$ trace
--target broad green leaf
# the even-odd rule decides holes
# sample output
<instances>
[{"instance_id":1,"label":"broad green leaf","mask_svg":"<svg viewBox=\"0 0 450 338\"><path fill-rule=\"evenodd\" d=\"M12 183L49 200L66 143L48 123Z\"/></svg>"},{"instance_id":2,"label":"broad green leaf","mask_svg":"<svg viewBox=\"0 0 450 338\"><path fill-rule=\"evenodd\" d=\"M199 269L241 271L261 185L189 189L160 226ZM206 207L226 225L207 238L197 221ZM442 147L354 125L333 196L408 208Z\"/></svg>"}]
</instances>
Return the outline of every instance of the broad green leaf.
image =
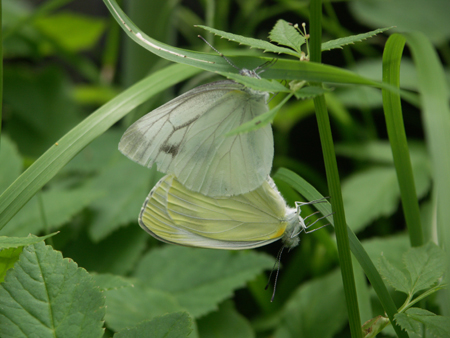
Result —
<instances>
[{"instance_id":1,"label":"broad green leaf","mask_svg":"<svg viewBox=\"0 0 450 338\"><path fill-rule=\"evenodd\" d=\"M90 275L94 278L95 284L99 287L101 291L106 291L115 290L127 287L134 287L131 280L118 275L106 274L101 274L93 273Z\"/></svg>"},{"instance_id":2,"label":"broad green leaf","mask_svg":"<svg viewBox=\"0 0 450 338\"><path fill-rule=\"evenodd\" d=\"M300 57L300 55L294 51L290 49L282 47L277 46L269 42L262 40L246 37L226 32L209 27L201 25L197 25L195 26L206 30L230 41L237 42L237 43L249 46L253 48L261 49L265 52L269 52L281 54L286 54L298 57Z\"/></svg>"},{"instance_id":3,"label":"broad green leaf","mask_svg":"<svg viewBox=\"0 0 450 338\"><path fill-rule=\"evenodd\" d=\"M342 184L345 209L348 224L354 231L358 231L362 229L374 220L382 216L390 216L397 208L400 195L400 192L394 167L391 166L387 167L373 167L361 172L358 172L348 177ZM413 161L413 167L414 175L418 196L422 196L428 191L430 184L430 172L427 162Z\"/></svg>"},{"instance_id":4,"label":"broad green leaf","mask_svg":"<svg viewBox=\"0 0 450 338\"><path fill-rule=\"evenodd\" d=\"M132 287L127 287L114 290L105 291L106 303L106 326L116 331L119 331L134 326L145 320L151 320L156 317L161 316L165 314L184 310L170 293L160 290L153 289L149 287L144 287L139 284L137 284Z\"/></svg>"},{"instance_id":5,"label":"broad green leaf","mask_svg":"<svg viewBox=\"0 0 450 338\"><path fill-rule=\"evenodd\" d=\"M119 129L110 129L96 139L86 147L67 164L62 170L65 174L65 172L88 174L97 173L103 170L120 156L122 156L118 151L118 144L122 135L125 130Z\"/></svg>"},{"instance_id":6,"label":"broad green leaf","mask_svg":"<svg viewBox=\"0 0 450 338\"><path fill-rule=\"evenodd\" d=\"M19 246L21 247L13 248L9 248L0 250L0 283L4 281L5 276L8 270L12 268L22 252L23 248L23 246Z\"/></svg>"},{"instance_id":7,"label":"broad green leaf","mask_svg":"<svg viewBox=\"0 0 450 338\"><path fill-rule=\"evenodd\" d=\"M387 237L374 237L370 239L364 240L362 244L365 250L366 250L372 261L377 262L380 258L381 255L387 259L396 269L404 269L403 255L410 248L410 244L408 238L406 234L400 234Z\"/></svg>"},{"instance_id":8,"label":"broad green leaf","mask_svg":"<svg viewBox=\"0 0 450 338\"><path fill-rule=\"evenodd\" d=\"M58 12L58 13L35 20L34 24L40 32L51 39L65 49L74 52L79 52L85 50L91 49L99 39L105 30L105 22L102 18L83 15L72 12ZM48 50L51 46L44 47Z\"/></svg>"},{"instance_id":9,"label":"broad green leaf","mask_svg":"<svg viewBox=\"0 0 450 338\"><path fill-rule=\"evenodd\" d=\"M184 338L189 336L192 331L192 318L185 312L175 312L163 316L157 317L149 321L143 322L134 327L125 329L115 334L113 338L145 338L149 337L156 338Z\"/></svg>"},{"instance_id":10,"label":"broad green leaf","mask_svg":"<svg viewBox=\"0 0 450 338\"><path fill-rule=\"evenodd\" d=\"M22 159L18 150L16 146L9 138L2 135L0 142L1 142L0 153L0 192L3 192L20 174L22 170Z\"/></svg>"},{"instance_id":11,"label":"broad green leaf","mask_svg":"<svg viewBox=\"0 0 450 338\"><path fill-rule=\"evenodd\" d=\"M232 302L230 301L226 301L220 305L219 310L211 313L201 318L197 321L198 325L199 335L202 338L227 338L231 337L236 338L254 338L255 334L250 324L246 318L236 311Z\"/></svg>"},{"instance_id":12,"label":"broad green leaf","mask_svg":"<svg viewBox=\"0 0 450 338\"><path fill-rule=\"evenodd\" d=\"M27 237L12 237L0 236L0 250L7 248L17 248L17 247L29 245L41 242L42 241L57 234L58 233L53 233L48 235L40 237L31 236Z\"/></svg>"},{"instance_id":13,"label":"broad green leaf","mask_svg":"<svg viewBox=\"0 0 450 338\"><path fill-rule=\"evenodd\" d=\"M392 164L393 162L392 150L388 141L378 140L372 141L354 143L342 143L336 145L336 151L339 155L366 162L369 162L385 164ZM430 162L425 145L423 143L413 142L409 142L408 146L412 162L425 162L426 166L430 166Z\"/></svg>"},{"instance_id":14,"label":"broad green leaf","mask_svg":"<svg viewBox=\"0 0 450 338\"><path fill-rule=\"evenodd\" d=\"M374 36L390 29L395 28L393 27L385 27L387 28L382 28L374 30L369 32L356 35L348 36L346 37L333 40L322 43L321 47L322 51L327 51L332 49L341 48L346 45L353 44L356 42L360 42L365 40Z\"/></svg>"},{"instance_id":15,"label":"broad green leaf","mask_svg":"<svg viewBox=\"0 0 450 338\"><path fill-rule=\"evenodd\" d=\"M264 270L272 267L274 259L264 254L253 251L247 252L235 252L184 247L167 245L149 252L141 261L137 267L135 276L149 287L168 292L176 298L181 305L185 308L196 318L217 309L218 303L231 296L235 289L245 286L246 283Z\"/></svg>"},{"instance_id":16,"label":"broad green leaf","mask_svg":"<svg viewBox=\"0 0 450 338\"><path fill-rule=\"evenodd\" d=\"M44 67L38 71L29 67L10 66L4 69L4 101L11 111L8 123L4 126L4 130L17 145L22 154L33 157L38 157L81 120L77 106L70 96L70 81L62 69L55 66ZM25 94L28 99L23 99Z\"/></svg>"},{"instance_id":17,"label":"broad green leaf","mask_svg":"<svg viewBox=\"0 0 450 338\"><path fill-rule=\"evenodd\" d=\"M398 207L399 190L396 179L395 169L392 167L374 167L364 171L354 174L343 181L342 186L343 197L346 214L347 223L354 232L361 230L371 222L379 217L391 215Z\"/></svg>"},{"instance_id":18,"label":"broad green leaf","mask_svg":"<svg viewBox=\"0 0 450 338\"><path fill-rule=\"evenodd\" d=\"M426 333L426 337L442 338L450 336L450 318L445 316L439 316L431 312L424 309L418 308L410 308L404 313L400 313L395 316L397 323L403 327L408 333L413 334L413 333L422 336L422 325L425 325Z\"/></svg>"},{"instance_id":19,"label":"broad green leaf","mask_svg":"<svg viewBox=\"0 0 450 338\"><path fill-rule=\"evenodd\" d=\"M298 288L283 308L281 318L281 322L274 335L276 338L293 337L312 337L331 338L345 326L347 319L347 314L341 277L339 271L335 271L323 277L318 278L306 283Z\"/></svg>"},{"instance_id":20,"label":"broad green leaf","mask_svg":"<svg viewBox=\"0 0 450 338\"><path fill-rule=\"evenodd\" d=\"M305 42L305 38L298 33L297 29L293 25L289 23L284 20L279 19L273 28L269 33L269 39L273 42L275 42L281 45L287 46L297 51L298 55L301 55L301 47Z\"/></svg>"},{"instance_id":21,"label":"broad green leaf","mask_svg":"<svg viewBox=\"0 0 450 338\"><path fill-rule=\"evenodd\" d=\"M427 289L437 283L439 279L444 274L447 262L447 256L443 250L433 243L429 242L423 246L415 248L412 248L404 254L404 261L411 278L412 286L411 294L413 294L422 290Z\"/></svg>"},{"instance_id":22,"label":"broad green leaf","mask_svg":"<svg viewBox=\"0 0 450 338\"><path fill-rule=\"evenodd\" d=\"M440 45L450 37L450 28L447 22L447 14L450 10L450 3L446 0L430 0L425 2L420 0L404 0L388 1L369 0L365 1L360 1L350 2L349 7L355 18L361 23L366 26L375 28L395 25L394 31L398 32L413 31L419 31L426 35L435 44Z\"/></svg>"},{"instance_id":23,"label":"broad green leaf","mask_svg":"<svg viewBox=\"0 0 450 338\"><path fill-rule=\"evenodd\" d=\"M72 239L65 248L65 253L76 261L79 265L85 267L89 272L108 273L123 275L127 274L132 270L146 248L146 244L148 239L148 234L140 228L137 223L119 229L102 241L94 244L85 233L77 234L76 239Z\"/></svg>"},{"instance_id":24,"label":"broad green leaf","mask_svg":"<svg viewBox=\"0 0 450 338\"><path fill-rule=\"evenodd\" d=\"M0 230L0 235L13 236L25 236L30 233L37 234L46 228L42 214L42 210L45 214L45 220L49 229L56 229L72 219L77 214L86 207L92 203L92 201L100 197L104 193L97 191L89 188L62 189L58 188L40 192L41 196L36 196L27 203L24 207L4 228ZM38 198L42 198L43 210L41 208Z\"/></svg>"},{"instance_id":25,"label":"broad green leaf","mask_svg":"<svg viewBox=\"0 0 450 338\"><path fill-rule=\"evenodd\" d=\"M104 297L90 275L71 260L63 258L61 254L43 243L38 243L26 247L14 267L8 271L4 282L0 284L0 332L2 332L2 338L55 337L84 337L100 338L103 333L103 319L105 311L104 302Z\"/></svg>"},{"instance_id":26,"label":"broad green leaf","mask_svg":"<svg viewBox=\"0 0 450 338\"><path fill-rule=\"evenodd\" d=\"M395 267L383 256L381 256L378 266L380 272L388 283L397 290L405 293L409 294L411 287L411 282L401 270Z\"/></svg>"},{"instance_id":27,"label":"broad green leaf","mask_svg":"<svg viewBox=\"0 0 450 338\"><path fill-rule=\"evenodd\" d=\"M157 174L155 170L150 170L131 161L117 152L119 157L117 161L106 168L100 174L86 185L94 191L102 192L103 197L93 202L92 207L95 212L93 221L89 229L89 235L94 242L101 241L117 229L131 222L137 222L140 210L146 198L152 187L158 180L162 176Z\"/></svg>"}]
</instances>

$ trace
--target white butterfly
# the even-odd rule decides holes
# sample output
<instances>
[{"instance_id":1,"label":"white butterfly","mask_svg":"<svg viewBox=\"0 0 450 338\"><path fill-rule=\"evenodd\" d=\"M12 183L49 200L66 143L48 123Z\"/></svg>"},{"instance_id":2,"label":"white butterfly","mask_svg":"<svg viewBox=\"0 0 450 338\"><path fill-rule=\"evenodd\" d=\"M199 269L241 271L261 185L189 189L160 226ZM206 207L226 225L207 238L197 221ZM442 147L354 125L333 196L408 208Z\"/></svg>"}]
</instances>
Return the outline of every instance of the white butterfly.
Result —
<instances>
[{"instance_id":1,"label":"white butterfly","mask_svg":"<svg viewBox=\"0 0 450 338\"><path fill-rule=\"evenodd\" d=\"M119 144L119 150L125 155L139 164L150 167L156 162L159 171L166 173L173 173L186 188L210 196L228 196L242 194L253 190L260 186L269 174L271 169L274 151L272 130L270 124L255 131L231 136L224 135L244 123L268 111L267 101L268 93L256 91L230 80L211 83L195 88L152 111L130 126L123 136ZM243 70L241 74L260 78L254 71Z\"/></svg>"},{"instance_id":2,"label":"white butterfly","mask_svg":"<svg viewBox=\"0 0 450 338\"><path fill-rule=\"evenodd\" d=\"M259 247L273 242L282 239L284 247L291 248L296 246L299 242L299 234L316 222L306 226L305 220L300 215L302 205L320 202L322 200L305 203L296 202L296 208L289 208L271 178L267 178L260 187L246 194L227 197L211 197L190 191L179 182L174 175L166 175L153 187L140 212L139 221L140 226L154 237L164 242L188 246L219 249L238 250Z\"/></svg>"}]
</instances>

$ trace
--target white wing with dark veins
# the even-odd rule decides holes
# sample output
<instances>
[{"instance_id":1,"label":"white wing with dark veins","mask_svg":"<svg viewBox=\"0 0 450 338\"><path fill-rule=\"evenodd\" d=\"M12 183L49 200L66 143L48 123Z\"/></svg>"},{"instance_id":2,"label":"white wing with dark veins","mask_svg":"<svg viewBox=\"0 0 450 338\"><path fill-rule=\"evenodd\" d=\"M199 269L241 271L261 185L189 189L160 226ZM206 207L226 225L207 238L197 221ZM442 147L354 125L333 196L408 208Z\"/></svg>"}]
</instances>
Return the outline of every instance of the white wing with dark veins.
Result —
<instances>
[{"instance_id":1,"label":"white wing with dark veins","mask_svg":"<svg viewBox=\"0 0 450 338\"><path fill-rule=\"evenodd\" d=\"M191 190L210 196L227 196L240 194L257 189L270 173L273 156L273 137L270 125L248 133L226 137L225 134L242 124L267 111L266 94L247 90L243 85L230 81L220 81L198 87L176 98L146 115L132 125L124 134L119 144L119 150L129 158L142 165L150 167L156 162L159 171L166 173L174 173L182 184Z\"/></svg>"}]
</instances>

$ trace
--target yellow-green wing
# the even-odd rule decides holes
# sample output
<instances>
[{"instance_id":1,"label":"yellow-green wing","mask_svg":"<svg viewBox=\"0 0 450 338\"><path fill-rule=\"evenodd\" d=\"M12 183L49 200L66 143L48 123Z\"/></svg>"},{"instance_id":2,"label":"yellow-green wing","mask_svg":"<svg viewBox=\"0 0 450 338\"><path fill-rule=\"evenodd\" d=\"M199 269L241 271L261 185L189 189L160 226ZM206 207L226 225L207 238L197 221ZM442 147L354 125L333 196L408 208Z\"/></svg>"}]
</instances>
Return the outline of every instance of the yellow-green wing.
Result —
<instances>
[{"instance_id":1,"label":"yellow-green wing","mask_svg":"<svg viewBox=\"0 0 450 338\"><path fill-rule=\"evenodd\" d=\"M253 248L268 244L281 238L285 230L287 223L285 219L286 204L277 190L266 180L260 188L249 193L237 196L214 198L187 190L173 175L166 175L152 190L142 208L139 220L141 227L158 239L166 242L189 246L235 250Z\"/></svg>"}]
</instances>

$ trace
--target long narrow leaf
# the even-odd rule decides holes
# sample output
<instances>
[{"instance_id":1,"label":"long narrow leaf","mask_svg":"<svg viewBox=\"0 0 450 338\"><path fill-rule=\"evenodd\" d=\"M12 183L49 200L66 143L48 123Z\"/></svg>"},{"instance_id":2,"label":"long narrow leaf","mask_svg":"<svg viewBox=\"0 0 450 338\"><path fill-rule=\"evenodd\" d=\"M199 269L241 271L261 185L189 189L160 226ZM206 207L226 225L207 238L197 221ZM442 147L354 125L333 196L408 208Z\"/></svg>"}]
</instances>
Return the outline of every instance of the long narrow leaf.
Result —
<instances>
[{"instance_id":1,"label":"long narrow leaf","mask_svg":"<svg viewBox=\"0 0 450 338\"><path fill-rule=\"evenodd\" d=\"M238 70L229 65L227 61L219 55L196 52L173 47L153 39L140 30L126 15L120 8L114 0L103 0L112 15L128 35L132 39L143 47L155 54L161 57L171 61L188 65L209 71L229 73L233 72L237 74ZM377 81L370 80L349 71L335 67L312 62L300 62L292 60L279 59L276 63L264 71L261 76L268 79L299 80L347 84L359 84L392 90L398 92L396 88ZM254 69L273 59L250 56L229 56L228 58L239 68ZM418 104L415 96L402 91L402 97L406 97L411 103Z\"/></svg>"},{"instance_id":2,"label":"long narrow leaf","mask_svg":"<svg viewBox=\"0 0 450 338\"><path fill-rule=\"evenodd\" d=\"M427 144L431 157L432 163L435 192L437 199L437 227L439 235L439 244L448 250L450 246L450 232L448 224L450 217L450 181L449 177L450 169L450 109L448 103L449 93L447 83L444 74L444 70L438 56L429 39L423 33L415 32L414 33L404 34L407 43L410 48L417 71L419 88L422 105L422 114L427 140ZM450 316L450 291L444 290L447 300L442 302L445 316ZM447 269L450 271L450 264Z\"/></svg>"},{"instance_id":3,"label":"long narrow leaf","mask_svg":"<svg viewBox=\"0 0 450 338\"><path fill-rule=\"evenodd\" d=\"M199 72L197 69L180 65L173 65L155 73L136 84L97 110L60 139L17 179L0 197L0 230L20 210L27 201L53 177L57 174L60 169L66 164L80 151L93 140L104 132L131 110L159 92Z\"/></svg>"},{"instance_id":4,"label":"long narrow leaf","mask_svg":"<svg viewBox=\"0 0 450 338\"><path fill-rule=\"evenodd\" d=\"M410 240L412 246L419 246L423 244L423 236L420 213L416 190L406 136L403 120L400 98L398 94L383 89L383 104L388 134L390 142L400 190L401 194L402 205L409 233ZM400 34L394 34L387 41L383 55L383 81L397 87L400 85L400 63L403 50L405 44L405 40Z\"/></svg>"}]
</instances>

